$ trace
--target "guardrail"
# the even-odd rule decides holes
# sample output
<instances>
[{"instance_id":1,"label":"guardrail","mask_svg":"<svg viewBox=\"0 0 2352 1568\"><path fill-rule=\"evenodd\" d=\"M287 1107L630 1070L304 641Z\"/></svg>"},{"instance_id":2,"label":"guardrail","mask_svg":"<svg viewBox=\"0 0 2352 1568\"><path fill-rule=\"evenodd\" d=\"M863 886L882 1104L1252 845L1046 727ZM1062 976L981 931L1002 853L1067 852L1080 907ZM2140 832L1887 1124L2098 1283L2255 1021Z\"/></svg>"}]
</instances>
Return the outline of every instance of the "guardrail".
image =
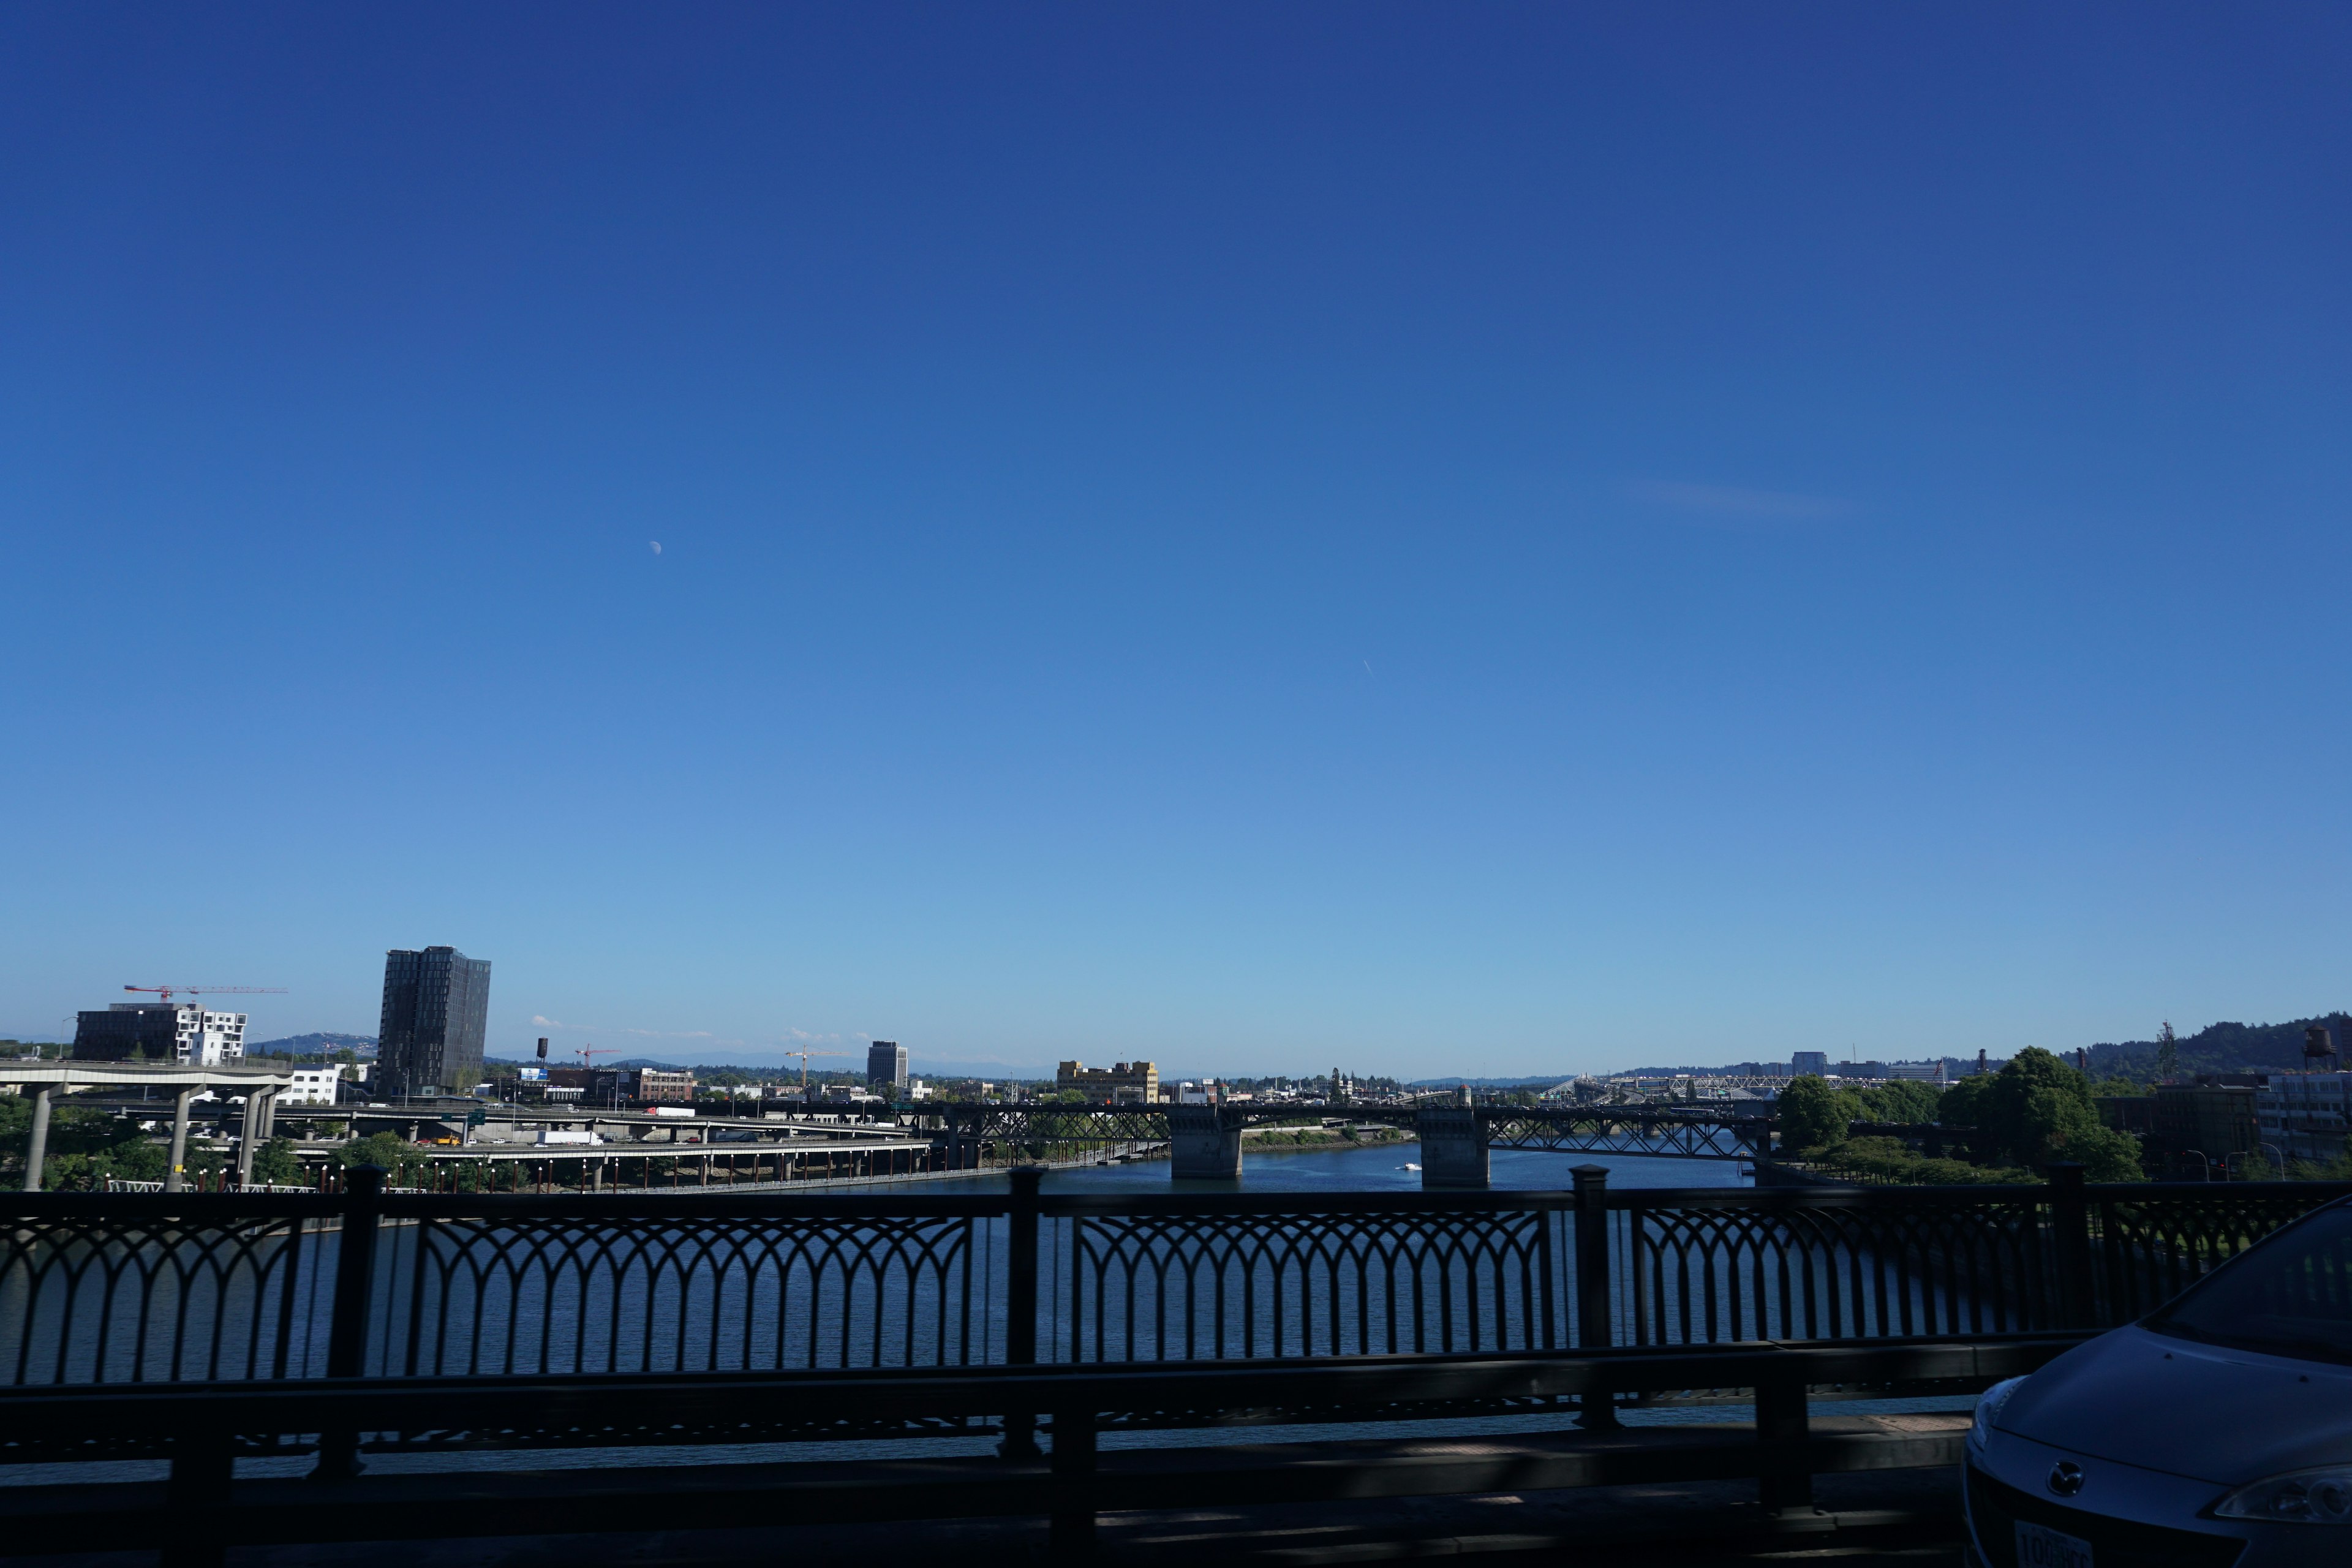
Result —
<instances>
[{"instance_id":1,"label":"guardrail","mask_svg":"<svg viewBox=\"0 0 2352 1568\"><path fill-rule=\"evenodd\" d=\"M765 1504L798 1523L1043 1514L1057 1558L1087 1556L1100 1510L1536 1489L1686 1479L1759 1479L1767 1514L1809 1511L1815 1473L1954 1463L1963 1435L1817 1430L1806 1390L1822 1384L1976 1387L2043 1365L2081 1335L1554 1353L1515 1357L1354 1358L1276 1362L510 1378L360 1378L0 1390L0 1459L168 1458L166 1488L87 1485L0 1489L0 1554L161 1547L167 1568L218 1565L227 1545L631 1530L691 1505L706 1523L732 1522ZM1213 1424L1287 1407L1345 1422L1470 1407L1613 1409L1622 1398L1696 1384L1753 1388L1756 1420L1641 1432L1555 1430L1448 1449L1402 1440L1350 1444L1340 1464L1318 1443L1100 1453L1106 1427ZM914 1436L1004 1433L1003 1456L802 1465L664 1466L472 1478L461 1472L362 1478L352 1462L358 1450L757 1442L775 1436L780 1415L839 1436L889 1426ZM238 1479L236 1458L315 1454L320 1466L308 1480ZM1050 1461L1027 1442L1031 1415L1049 1418Z\"/></svg>"},{"instance_id":2,"label":"guardrail","mask_svg":"<svg viewBox=\"0 0 2352 1568\"><path fill-rule=\"evenodd\" d=\"M1018 1172L1008 1193L599 1197L392 1194L367 1170L337 1194L17 1194L0 1197L0 1385L356 1377L524 1376L1517 1353L1559 1350L2028 1332L2101 1327L2139 1315L2247 1244L2352 1185L2086 1186L2074 1168L2035 1188L1613 1189L1589 1165L1570 1191L1234 1195L1054 1194Z\"/></svg>"}]
</instances>

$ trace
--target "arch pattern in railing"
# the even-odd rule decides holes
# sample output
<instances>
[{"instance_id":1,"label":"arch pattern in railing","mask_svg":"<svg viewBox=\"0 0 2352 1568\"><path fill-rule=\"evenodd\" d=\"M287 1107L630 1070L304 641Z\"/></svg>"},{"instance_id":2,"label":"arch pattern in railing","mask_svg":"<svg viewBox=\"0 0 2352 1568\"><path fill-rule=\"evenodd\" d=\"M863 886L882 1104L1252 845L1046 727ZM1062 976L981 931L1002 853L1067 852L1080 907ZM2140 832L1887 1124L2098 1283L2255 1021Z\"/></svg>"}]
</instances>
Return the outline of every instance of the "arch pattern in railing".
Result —
<instances>
[{"instance_id":1,"label":"arch pattern in railing","mask_svg":"<svg viewBox=\"0 0 2352 1568\"><path fill-rule=\"evenodd\" d=\"M1455 1353L1554 1348L1559 1342L1559 1205L1499 1209L1183 1214L1077 1214L1054 1245L1067 1258L1066 1312L1055 1342L1062 1359L1084 1362L1238 1359L1354 1354Z\"/></svg>"},{"instance_id":2,"label":"arch pattern in railing","mask_svg":"<svg viewBox=\"0 0 2352 1568\"><path fill-rule=\"evenodd\" d=\"M986 1228L975 1216L738 1215L719 1225L621 1211L589 1218L428 1217L395 1232L382 1313L383 1372L431 1375L520 1374L962 1365L990 1360Z\"/></svg>"}]
</instances>

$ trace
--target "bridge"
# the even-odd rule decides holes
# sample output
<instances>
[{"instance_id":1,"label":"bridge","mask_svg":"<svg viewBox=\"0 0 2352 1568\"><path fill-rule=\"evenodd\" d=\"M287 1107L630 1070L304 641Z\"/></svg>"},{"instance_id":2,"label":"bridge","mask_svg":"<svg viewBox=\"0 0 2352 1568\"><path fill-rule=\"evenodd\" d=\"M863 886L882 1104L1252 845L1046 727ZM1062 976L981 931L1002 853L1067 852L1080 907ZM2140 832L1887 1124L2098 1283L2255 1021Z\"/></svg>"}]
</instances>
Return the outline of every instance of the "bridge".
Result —
<instances>
[{"instance_id":1,"label":"bridge","mask_svg":"<svg viewBox=\"0 0 2352 1568\"><path fill-rule=\"evenodd\" d=\"M1495 1148L1722 1160L1756 1159L1770 1152L1773 1123L1769 1114L1688 1106L1560 1107L1360 1104L1342 1102L1245 1103L1189 1106L950 1105L923 1116L949 1169L975 1169L1013 1157L1030 1158L1058 1147L1113 1144L1168 1144L1174 1179L1236 1179L1241 1174L1244 1132L1252 1127L1337 1120L1407 1130L1420 1140L1424 1187L1482 1188L1489 1184L1489 1152Z\"/></svg>"},{"instance_id":2,"label":"bridge","mask_svg":"<svg viewBox=\"0 0 2352 1568\"><path fill-rule=\"evenodd\" d=\"M994 1189L850 1195L681 1194L614 1205L571 1194L394 1194L367 1167L337 1194L0 1194L0 1466L163 1461L165 1484L72 1470L0 1489L0 1556L151 1551L170 1568L220 1568L229 1548L372 1543L341 1561L392 1561L406 1542L555 1535L573 1555L637 1556L581 1537L659 1531L663 1560L751 1560L709 1530L792 1530L756 1555L815 1563L845 1555L814 1528L873 1524L871 1554L949 1556L949 1540L906 1532L922 1521L1031 1520L1019 1535L967 1533L963 1556L1089 1560L1102 1528L1156 1543L1118 1561L1266 1563L1246 1538L1341 1543L1337 1561L1375 1540L1339 1533L1373 1508L1509 1495L1508 1535L1434 1535L1429 1553L1485 1548L1596 1561L1590 1535L1550 1526L1528 1493L1602 1487L1662 1525L1620 1552L1727 1562L1716 1540L1677 1537L1731 1479L1753 1481L1756 1509L1724 1522L1770 1533L1765 1552L1856 1555L1812 1478L1915 1469L1948 1496L1966 1443L1966 1414L1913 1415L1869 1400L1976 1392L2148 1311L2265 1234L2352 1191L2342 1184L2089 1184L2062 1163L2044 1186L1611 1190L1604 1168L1574 1171L1572 1192L1300 1194L1052 1192L1034 1169ZM677 1323L757 1322L761 1332L636 1333L658 1300ZM1396 1435L1401 1419L1479 1419L1471 1441ZM1909 1562L1936 1517L1879 1520ZM1192 1446L1181 1433L1246 1423L1262 1439ZM634 1449L637 1462L565 1467L567 1451ZM858 1439L889 1439L897 1456L829 1457ZM478 1457L529 1450L541 1464L491 1472ZM1664 1405L1685 1418L1654 1426L1624 1417ZM271 1458L277 1475L238 1474L238 1458Z\"/></svg>"}]
</instances>

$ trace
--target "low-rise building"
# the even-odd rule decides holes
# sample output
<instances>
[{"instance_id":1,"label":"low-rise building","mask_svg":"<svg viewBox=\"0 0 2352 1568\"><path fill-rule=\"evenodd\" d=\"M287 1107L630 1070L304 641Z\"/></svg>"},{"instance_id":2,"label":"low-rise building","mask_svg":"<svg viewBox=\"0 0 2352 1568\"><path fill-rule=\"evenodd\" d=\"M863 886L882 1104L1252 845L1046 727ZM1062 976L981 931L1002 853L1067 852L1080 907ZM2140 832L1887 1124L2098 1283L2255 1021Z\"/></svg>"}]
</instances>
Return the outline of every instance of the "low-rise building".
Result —
<instances>
[{"instance_id":1,"label":"low-rise building","mask_svg":"<svg viewBox=\"0 0 2352 1568\"><path fill-rule=\"evenodd\" d=\"M279 1092L278 1101L282 1105L335 1105L338 1101L344 1071L339 1067L331 1066L320 1068L292 1068L289 1075L294 1079L291 1087Z\"/></svg>"},{"instance_id":2,"label":"low-rise building","mask_svg":"<svg viewBox=\"0 0 2352 1568\"><path fill-rule=\"evenodd\" d=\"M2347 1138L2352 1138L2352 1072L2271 1073L2266 1085L2255 1090L2255 1106L2262 1141L2278 1148L2286 1160L2326 1164L2347 1152Z\"/></svg>"},{"instance_id":3,"label":"low-rise building","mask_svg":"<svg viewBox=\"0 0 2352 1568\"><path fill-rule=\"evenodd\" d=\"M692 1101L696 1089L692 1073L646 1068L593 1068L584 1100L588 1103ZM551 1079L555 1072L565 1069L551 1069Z\"/></svg>"},{"instance_id":4,"label":"low-rise building","mask_svg":"<svg viewBox=\"0 0 2352 1568\"><path fill-rule=\"evenodd\" d=\"M2158 1085L2152 1093L2152 1142L2165 1154L2200 1153L2211 1164L2222 1163L2231 1154L2254 1152L2261 1141L2256 1108L2257 1089L2244 1086Z\"/></svg>"},{"instance_id":5,"label":"low-rise building","mask_svg":"<svg viewBox=\"0 0 2352 1568\"><path fill-rule=\"evenodd\" d=\"M1065 1061L1057 1064L1056 1090L1076 1090L1092 1102L1109 1103L1139 1100L1147 1104L1160 1101L1159 1077L1155 1063L1150 1061L1118 1062L1111 1069L1086 1068L1080 1061Z\"/></svg>"},{"instance_id":6,"label":"low-rise building","mask_svg":"<svg viewBox=\"0 0 2352 1568\"><path fill-rule=\"evenodd\" d=\"M115 1003L106 1008L79 1011L72 1053L74 1059L105 1061L147 1060L179 1065L215 1066L243 1058L247 1014L215 1012L192 1004Z\"/></svg>"}]
</instances>

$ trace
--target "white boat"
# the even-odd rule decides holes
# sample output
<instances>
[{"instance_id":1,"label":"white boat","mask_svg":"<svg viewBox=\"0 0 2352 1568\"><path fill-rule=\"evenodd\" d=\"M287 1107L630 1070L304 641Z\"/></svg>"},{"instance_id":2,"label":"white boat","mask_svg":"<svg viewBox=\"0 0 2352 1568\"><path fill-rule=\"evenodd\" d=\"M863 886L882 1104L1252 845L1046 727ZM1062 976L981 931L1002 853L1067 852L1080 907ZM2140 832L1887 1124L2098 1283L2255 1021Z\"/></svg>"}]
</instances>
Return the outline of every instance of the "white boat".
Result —
<instances>
[{"instance_id":1,"label":"white boat","mask_svg":"<svg viewBox=\"0 0 2352 1568\"><path fill-rule=\"evenodd\" d=\"M1423 1168L1419 1163L1408 1163L1399 1165L1398 1169L1409 1172L1419 1172Z\"/></svg>"}]
</instances>

